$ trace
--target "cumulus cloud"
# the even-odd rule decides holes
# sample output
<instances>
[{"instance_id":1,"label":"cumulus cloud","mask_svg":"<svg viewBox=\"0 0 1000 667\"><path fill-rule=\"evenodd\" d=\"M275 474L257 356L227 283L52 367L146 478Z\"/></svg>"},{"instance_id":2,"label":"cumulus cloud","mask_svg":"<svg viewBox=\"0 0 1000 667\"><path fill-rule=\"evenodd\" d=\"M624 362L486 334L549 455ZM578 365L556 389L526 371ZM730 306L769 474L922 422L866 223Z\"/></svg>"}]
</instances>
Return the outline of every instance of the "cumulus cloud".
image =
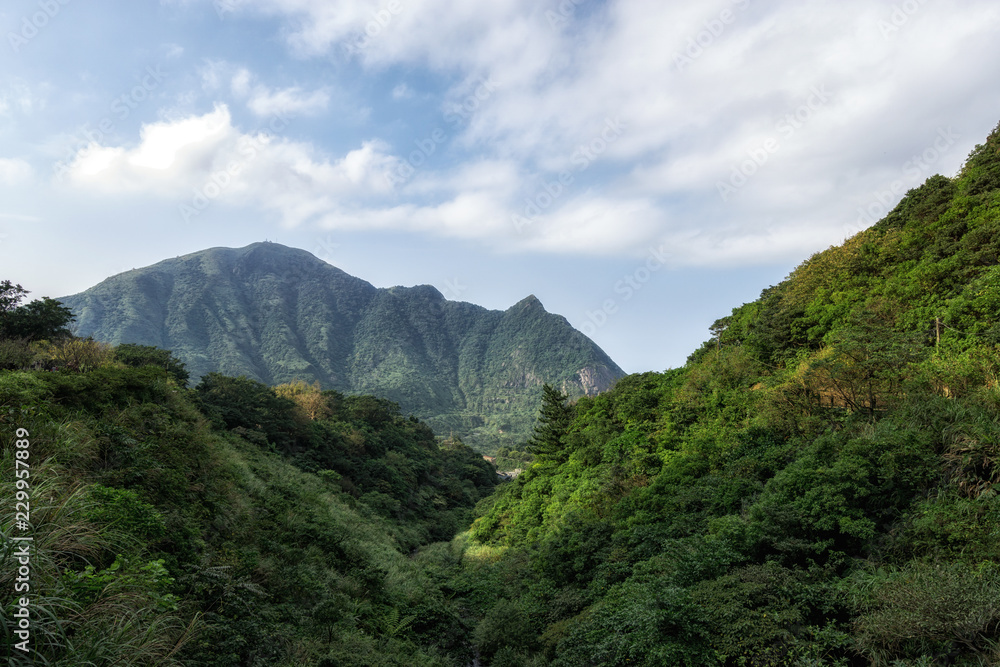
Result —
<instances>
[{"instance_id":1,"label":"cumulus cloud","mask_svg":"<svg viewBox=\"0 0 1000 667\"><path fill-rule=\"evenodd\" d=\"M106 146L92 143L79 151L66 170L65 179L69 186L114 197L126 192L176 199L181 218L190 219L213 202L233 206L252 206L272 212L288 227L310 224L329 229L396 229L467 238L488 238L509 233L511 223L505 212L519 177L513 164L490 160L463 166L453 172L418 172L400 193L385 175L403 163L383 141L369 140L338 158L327 157L308 143L293 141L281 135L286 123L277 118L256 131L246 132L235 126L228 107L220 104L210 113L143 125L138 143L133 146Z\"/></svg>"},{"instance_id":2,"label":"cumulus cloud","mask_svg":"<svg viewBox=\"0 0 1000 667\"><path fill-rule=\"evenodd\" d=\"M186 207L204 201L257 206L290 225L312 225L329 229L398 229L481 240L508 248L567 253L642 254L650 244L670 244L679 263L732 265L795 259L858 230L891 201L935 172L954 173L968 148L995 124L1000 92L988 83L1000 76L1000 50L992 34L1000 9L989 0L960 0L958 7L912 2L912 10L860 0L758 3L742 0L691 3L657 0L546 3L512 0L476 4L441 0L227 0L227 13L276 16L283 25L279 33L297 57L331 60L379 78L396 114L425 103L430 93L387 78L401 67L445 83L439 101L441 140L434 139L434 159L413 148L427 142L435 126L414 126L412 138L381 139L382 127L335 153L269 127L330 111L331 90L306 79L275 84L247 68L224 61L207 61L200 70L203 93L221 102L212 112L145 124L133 143L87 146L73 159L68 182L105 192L137 192L173 197ZM239 128L229 112L244 105L262 129ZM0 113L15 106L15 97L0 97Z\"/></svg>"},{"instance_id":3,"label":"cumulus cloud","mask_svg":"<svg viewBox=\"0 0 1000 667\"><path fill-rule=\"evenodd\" d=\"M218 105L212 112L143 126L136 146L106 146L91 144L80 150L66 170L66 179L71 185L112 195L124 192L134 192L177 198L181 204L193 200L218 200L232 204L255 204L279 211L287 224L298 224L320 214L336 200L363 198L390 191L383 174L394 159L386 154L384 145L376 141L366 142L338 159L329 159L307 143L297 142L282 136L288 122L276 117L253 131L244 131L235 126L227 105Z\"/></svg>"},{"instance_id":4,"label":"cumulus cloud","mask_svg":"<svg viewBox=\"0 0 1000 667\"><path fill-rule=\"evenodd\" d=\"M566 170L574 175L574 185L537 219L525 247L573 252L623 252L658 237L689 248L686 256L697 262L756 262L782 252L794 257L815 248L818 239L837 243L881 184L903 179L901 165L942 130L969 137L993 126L1000 97L995 87L982 85L1000 75L1000 50L991 35L1000 9L989 0L963 0L958 6L927 3L887 5L854 0L763 4L734 0L697 4L657 0L627 2L539 4L525 0L505 0L484 4L429 0L377 4L360 0L242 0L239 9L285 17L288 45L299 55L353 59L375 72L394 64L420 65L449 75L454 83L442 101L442 109L457 108L485 76L498 82L498 92L468 115L454 143L478 158L510 160L523 180L518 192L493 199L508 219L547 182ZM598 141L608 119L618 119L626 129L581 171L579 150ZM932 170L953 173L964 156L957 144L939 155ZM419 204L420 214L437 212L460 199L451 193L433 205ZM468 226L477 226L472 207L453 205L451 211L469 211ZM922 172L904 184L911 188L931 174ZM416 193L417 181L398 190ZM696 232L678 235L679 226Z\"/></svg>"}]
</instances>

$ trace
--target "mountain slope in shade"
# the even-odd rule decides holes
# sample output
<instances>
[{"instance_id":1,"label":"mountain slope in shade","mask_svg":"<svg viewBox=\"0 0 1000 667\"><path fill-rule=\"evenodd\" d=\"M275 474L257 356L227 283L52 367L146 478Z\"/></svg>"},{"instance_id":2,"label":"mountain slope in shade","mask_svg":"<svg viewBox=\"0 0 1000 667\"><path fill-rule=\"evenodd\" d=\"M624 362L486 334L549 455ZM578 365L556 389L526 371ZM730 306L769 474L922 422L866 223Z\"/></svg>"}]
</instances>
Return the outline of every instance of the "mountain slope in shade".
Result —
<instances>
[{"instance_id":1,"label":"mountain slope in shade","mask_svg":"<svg viewBox=\"0 0 1000 667\"><path fill-rule=\"evenodd\" d=\"M403 409L429 421L441 433L454 432L487 449L503 441L515 442L529 433L545 381L572 395L591 395L611 386L624 372L597 346L562 317L547 312L533 295L504 311L492 311L469 303L448 301L432 286L377 288L326 263L307 252L273 243L256 243L241 249L213 248L114 276L83 293L61 299L76 315L76 334L111 343L139 343L169 349L185 362L193 378L215 371L230 375L245 375L271 385L300 379L345 392L375 393L400 403Z\"/></svg>"}]
</instances>

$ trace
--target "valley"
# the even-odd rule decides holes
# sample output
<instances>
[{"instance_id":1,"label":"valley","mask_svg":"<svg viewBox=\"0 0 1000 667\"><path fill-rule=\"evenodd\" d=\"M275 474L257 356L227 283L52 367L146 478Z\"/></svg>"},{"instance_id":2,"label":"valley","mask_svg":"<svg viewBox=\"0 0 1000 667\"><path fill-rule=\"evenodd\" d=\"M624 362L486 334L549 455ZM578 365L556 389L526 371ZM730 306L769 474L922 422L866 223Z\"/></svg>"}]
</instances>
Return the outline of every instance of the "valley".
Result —
<instances>
[{"instance_id":1,"label":"valley","mask_svg":"<svg viewBox=\"0 0 1000 667\"><path fill-rule=\"evenodd\" d=\"M30 533L34 546L31 574L32 638L39 658L52 665L490 666L984 666L1000 661L1000 172L1000 125L952 177L931 176L871 228L806 259L783 281L720 317L683 367L624 376L592 343L529 297L501 314L447 301L429 287L377 289L296 251L267 245L209 251L116 277L77 297L31 303L8 281L0 297L0 528L0 606L10 647L18 570L12 538ZM495 451L524 470L508 482L459 436L440 434L443 418L525 419L517 438ZM15 517L18 493L31 493L30 528ZM30 484L9 484L25 461L30 461ZM421 419L416 410L458 409Z\"/></svg>"}]
</instances>

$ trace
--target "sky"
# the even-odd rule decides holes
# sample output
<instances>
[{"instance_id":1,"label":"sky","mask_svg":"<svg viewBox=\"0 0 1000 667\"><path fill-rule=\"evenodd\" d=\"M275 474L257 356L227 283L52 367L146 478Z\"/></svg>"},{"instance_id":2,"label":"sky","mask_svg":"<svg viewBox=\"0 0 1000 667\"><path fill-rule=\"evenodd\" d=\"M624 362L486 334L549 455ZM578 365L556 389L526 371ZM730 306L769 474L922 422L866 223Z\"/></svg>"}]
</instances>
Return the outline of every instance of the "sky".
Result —
<instances>
[{"instance_id":1,"label":"sky","mask_svg":"<svg viewBox=\"0 0 1000 667\"><path fill-rule=\"evenodd\" d=\"M448 298L504 310L530 294L591 337L628 373L677 367L707 338L710 324L780 281L805 259L875 223L907 192L933 174L956 175L968 154L1000 121L1000 4L992 0L774 0L656 1L533 0L5 0L0 11L0 276L21 284L36 297L73 295L114 274L213 246L241 247L264 239L303 249L377 286L433 284Z\"/></svg>"}]
</instances>

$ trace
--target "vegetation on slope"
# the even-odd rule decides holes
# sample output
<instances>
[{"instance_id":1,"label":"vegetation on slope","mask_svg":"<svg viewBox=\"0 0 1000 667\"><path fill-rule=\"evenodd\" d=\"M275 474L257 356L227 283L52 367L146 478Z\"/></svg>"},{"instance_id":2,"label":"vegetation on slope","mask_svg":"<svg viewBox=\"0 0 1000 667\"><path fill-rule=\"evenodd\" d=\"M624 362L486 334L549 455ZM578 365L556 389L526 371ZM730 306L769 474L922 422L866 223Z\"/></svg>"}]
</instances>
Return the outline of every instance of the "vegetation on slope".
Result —
<instances>
[{"instance_id":1,"label":"vegetation on slope","mask_svg":"<svg viewBox=\"0 0 1000 667\"><path fill-rule=\"evenodd\" d=\"M479 603L478 647L494 665L994 665L1000 657L1000 409L1000 126L953 180L937 175L912 192L878 225L804 262L783 282L714 324L714 336L679 370L628 376L606 393L568 406L552 392L543 411L552 416L536 439L539 463L485 501L471 538L494 556L466 569L466 594Z\"/></svg>"},{"instance_id":2,"label":"vegetation on slope","mask_svg":"<svg viewBox=\"0 0 1000 667\"><path fill-rule=\"evenodd\" d=\"M31 646L36 664L66 665L460 665L471 655L462 608L441 589L436 558L452 559L447 545L432 558L412 553L435 538L447 540L471 519L471 507L497 484L494 469L458 441L439 448L430 429L385 400L366 396L347 397L303 384L272 389L249 379L210 375L192 390L184 389L184 369L164 351L133 346L115 350L91 341L69 340L30 347L36 369L0 371L0 435L3 445L0 494L0 596L6 656L12 666L23 658L14 646L17 561L14 487L16 451L29 451L33 553L30 578ZM27 432L30 448L16 448L17 428ZM70 349L53 357L50 348Z\"/></svg>"}]
</instances>

